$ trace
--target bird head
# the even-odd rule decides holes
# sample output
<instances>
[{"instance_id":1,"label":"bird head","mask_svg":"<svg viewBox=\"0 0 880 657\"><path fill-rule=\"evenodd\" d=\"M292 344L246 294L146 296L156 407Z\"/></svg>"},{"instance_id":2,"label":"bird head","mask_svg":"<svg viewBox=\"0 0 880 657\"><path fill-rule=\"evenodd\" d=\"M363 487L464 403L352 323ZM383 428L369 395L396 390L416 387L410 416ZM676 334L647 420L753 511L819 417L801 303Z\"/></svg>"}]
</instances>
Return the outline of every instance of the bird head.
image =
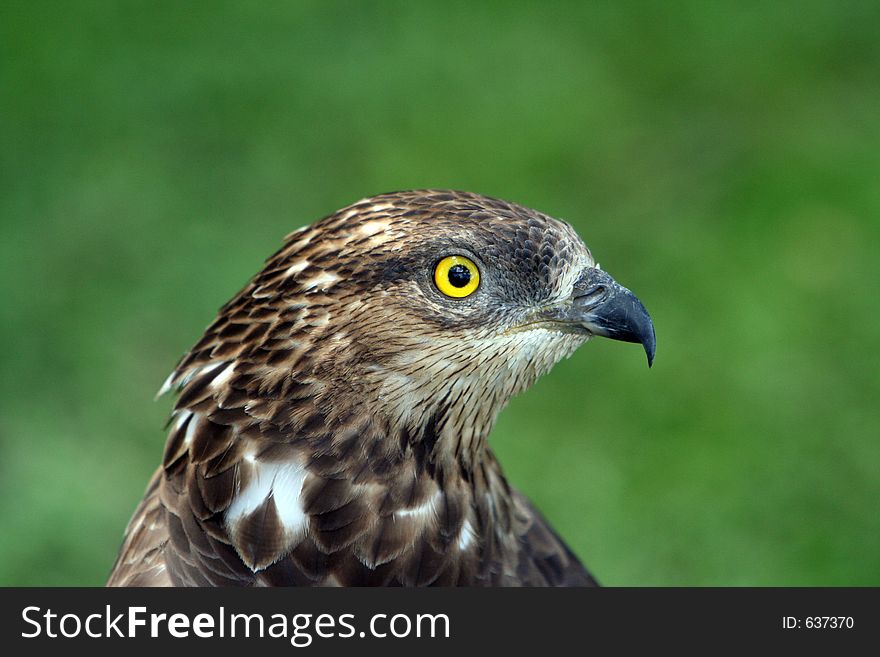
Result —
<instances>
[{"instance_id":1,"label":"bird head","mask_svg":"<svg viewBox=\"0 0 880 657\"><path fill-rule=\"evenodd\" d=\"M429 425L437 436L450 435L445 444L472 455L479 450L497 415L506 402L595 335L642 344L651 365L655 344L653 324L641 301L597 266L589 249L570 225L525 207L471 193L429 190L391 193L362 200L288 236L285 244L242 292L221 310L220 316L177 370L179 384L194 367L222 360L229 376L217 376L231 391L216 393L221 405L231 396L250 395L249 409L257 418L279 420L278 404L285 399L309 399L306 410L285 410L287 426L319 409L330 426L357 412L384 416L392 426L419 437Z\"/></svg>"}]
</instances>

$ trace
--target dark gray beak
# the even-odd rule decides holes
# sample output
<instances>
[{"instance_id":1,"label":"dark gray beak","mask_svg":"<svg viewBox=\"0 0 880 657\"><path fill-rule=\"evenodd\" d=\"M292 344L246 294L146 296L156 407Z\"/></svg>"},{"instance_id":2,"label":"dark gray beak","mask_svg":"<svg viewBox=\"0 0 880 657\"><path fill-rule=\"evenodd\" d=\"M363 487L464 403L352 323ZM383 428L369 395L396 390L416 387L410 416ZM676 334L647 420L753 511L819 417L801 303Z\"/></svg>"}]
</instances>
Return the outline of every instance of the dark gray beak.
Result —
<instances>
[{"instance_id":1,"label":"dark gray beak","mask_svg":"<svg viewBox=\"0 0 880 657\"><path fill-rule=\"evenodd\" d=\"M592 334L622 341L641 344L646 352L649 368L654 360L656 342L653 323L645 307L631 291L620 285L609 275L600 269L586 268L575 285L570 306L568 320L578 324Z\"/></svg>"}]
</instances>

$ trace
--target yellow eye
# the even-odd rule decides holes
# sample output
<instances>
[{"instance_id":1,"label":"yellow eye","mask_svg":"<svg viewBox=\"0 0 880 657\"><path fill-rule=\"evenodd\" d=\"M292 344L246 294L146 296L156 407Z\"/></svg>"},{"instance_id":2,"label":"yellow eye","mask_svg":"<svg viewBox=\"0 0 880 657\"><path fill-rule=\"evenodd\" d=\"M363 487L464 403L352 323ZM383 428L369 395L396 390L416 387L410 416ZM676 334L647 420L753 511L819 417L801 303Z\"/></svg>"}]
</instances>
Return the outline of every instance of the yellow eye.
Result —
<instances>
[{"instance_id":1,"label":"yellow eye","mask_svg":"<svg viewBox=\"0 0 880 657\"><path fill-rule=\"evenodd\" d=\"M438 262L435 268L434 277L435 284L442 293L452 298L464 298L475 292L479 285L479 270L473 261L464 256L454 255L445 257Z\"/></svg>"}]
</instances>

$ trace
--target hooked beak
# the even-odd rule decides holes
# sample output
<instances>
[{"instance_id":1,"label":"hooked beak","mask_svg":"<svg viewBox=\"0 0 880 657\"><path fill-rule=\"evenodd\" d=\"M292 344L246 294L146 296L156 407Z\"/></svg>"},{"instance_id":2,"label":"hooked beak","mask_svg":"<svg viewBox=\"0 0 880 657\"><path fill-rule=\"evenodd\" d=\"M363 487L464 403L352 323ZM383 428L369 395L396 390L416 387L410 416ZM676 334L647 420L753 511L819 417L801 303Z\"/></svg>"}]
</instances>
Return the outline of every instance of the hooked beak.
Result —
<instances>
[{"instance_id":1,"label":"hooked beak","mask_svg":"<svg viewBox=\"0 0 880 657\"><path fill-rule=\"evenodd\" d=\"M656 342L653 323L645 307L631 291L620 285L608 274L598 268L586 268L576 283L570 301L565 310L563 320L576 325L592 334L622 341L641 344L645 351L650 368L654 358Z\"/></svg>"}]
</instances>

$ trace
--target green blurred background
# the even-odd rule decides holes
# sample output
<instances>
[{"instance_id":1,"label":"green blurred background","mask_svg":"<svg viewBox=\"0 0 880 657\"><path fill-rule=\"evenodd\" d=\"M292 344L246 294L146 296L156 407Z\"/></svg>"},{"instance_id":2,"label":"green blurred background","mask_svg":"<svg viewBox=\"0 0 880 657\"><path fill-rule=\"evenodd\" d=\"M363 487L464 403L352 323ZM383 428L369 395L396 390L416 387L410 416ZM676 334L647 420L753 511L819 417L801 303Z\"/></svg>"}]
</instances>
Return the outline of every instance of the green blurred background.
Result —
<instances>
[{"instance_id":1,"label":"green blurred background","mask_svg":"<svg viewBox=\"0 0 880 657\"><path fill-rule=\"evenodd\" d=\"M873 2L719 3L699 1L670 3L490 3L4 2L0 11L0 340L0 583L8 585L99 585L108 574L125 526L162 452L169 399L152 398L178 358L288 232L361 197L406 187L456 187L514 200L573 222L606 270L641 296L655 319L659 354L650 372L637 346L595 340L509 406L492 438L510 479L532 497L605 585L880 585L880 358L880 4Z\"/></svg>"}]
</instances>

